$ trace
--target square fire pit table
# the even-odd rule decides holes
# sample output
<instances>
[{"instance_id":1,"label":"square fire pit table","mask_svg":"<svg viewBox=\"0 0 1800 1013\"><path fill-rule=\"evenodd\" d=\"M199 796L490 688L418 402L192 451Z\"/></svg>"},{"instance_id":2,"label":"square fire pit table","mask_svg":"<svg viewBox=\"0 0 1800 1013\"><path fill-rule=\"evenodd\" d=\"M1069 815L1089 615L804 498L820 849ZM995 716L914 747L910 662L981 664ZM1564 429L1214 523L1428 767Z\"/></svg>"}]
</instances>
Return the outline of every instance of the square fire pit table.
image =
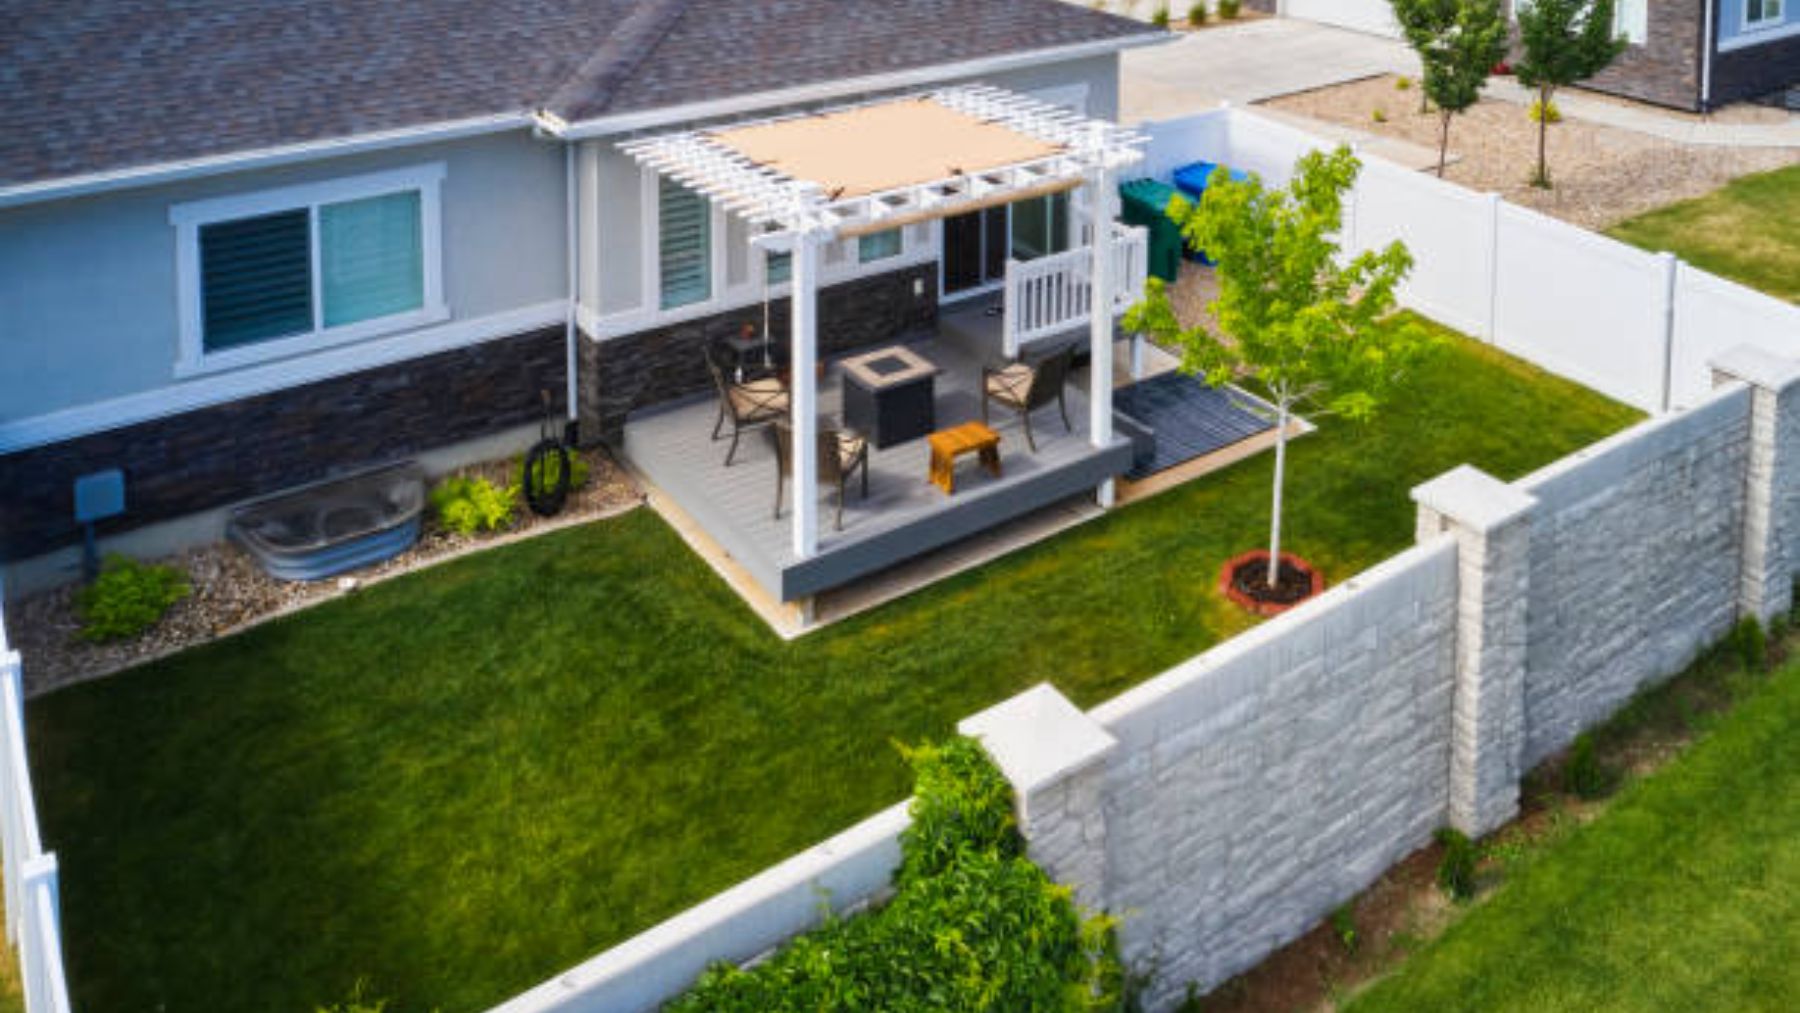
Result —
<instances>
[{"instance_id":1,"label":"square fire pit table","mask_svg":"<svg viewBox=\"0 0 1800 1013\"><path fill-rule=\"evenodd\" d=\"M881 449L924 437L935 429L935 378L940 368L907 346L895 345L843 360L843 413L845 426L866 436L875 448Z\"/></svg>"}]
</instances>

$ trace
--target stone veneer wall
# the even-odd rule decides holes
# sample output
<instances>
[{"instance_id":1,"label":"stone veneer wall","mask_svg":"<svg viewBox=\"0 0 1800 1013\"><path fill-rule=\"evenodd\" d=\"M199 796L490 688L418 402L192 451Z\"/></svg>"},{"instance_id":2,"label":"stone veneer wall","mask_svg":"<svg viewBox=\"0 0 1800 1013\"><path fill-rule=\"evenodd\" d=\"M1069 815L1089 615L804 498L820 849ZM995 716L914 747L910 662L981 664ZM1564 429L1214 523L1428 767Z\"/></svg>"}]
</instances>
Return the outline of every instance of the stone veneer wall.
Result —
<instances>
[{"instance_id":1,"label":"stone veneer wall","mask_svg":"<svg viewBox=\"0 0 1800 1013\"><path fill-rule=\"evenodd\" d=\"M1716 54L1714 63L1712 103L1715 107L1729 103L1762 97L1800 84L1800 36Z\"/></svg>"},{"instance_id":2,"label":"stone veneer wall","mask_svg":"<svg viewBox=\"0 0 1800 1013\"><path fill-rule=\"evenodd\" d=\"M1159 1010L1177 1003L1190 981L1207 989L1254 965L1272 949L1304 933L1343 900L1361 891L1445 823L1455 648L1457 553L1454 543L1441 541L1406 552L1328 593L1326 598L1264 625L1094 710L1089 716L1119 741L1104 780L1105 905L1124 918L1120 941L1128 962L1155 975L1146 1006Z\"/></svg>"},{"instance_id":3,"label":"stone veneer wall","mask_svg":"<svg viewBox=\"0 0 1800 1013\"><path fill-rule=\"evenodd\" d=\"M1704 4L1710 0L1653 0L1648 6L1648 37L1645 45L1629 47L1611 66L1582 85L1586 88L1685 110L1698 110L1700 102L1701 47L1704 28Z\"/></svg>"},{"instance_id":4,"label":"stone veneer wall","mask_svg":"<svg viewBox=\"0 0 1800 1013\"><path fill-rule=\"evenodd\" d=\"M581 436L586 442L619 440L629 412L705 392L712 388L701 350L710 342L739 335L747 325L760 332L763 320L762 302L723 313L600 340L584 335L579 352ZM937 320L937 263L933 262L823 288L819 293L818 347L821 358L894 340L906 334L932 328ZM770 303L771 331L779 342L787 341L791 303L785 298Z\"/></svg>"},{"instance_id":5,"label":"stone veneer wall","mask_svg":"<svg viewBox=\"0 0 1800 1013\"><path fill-rule=\"evenodd\" d=\"M1607 717L1646 683L1682 669L1708 644L1722 637L1738 617L1740 540L1743 530L1751 393L1740 387L1724 390L1694 409L1644 424L1541 471L1516 485L1539 501L1532 515L1526 668L1524 765L1528 768L1570 742L1580 731Z\"/></svg>"},{"instance_id":6,"label":"stone veneer wall","mask_svg":"<svg viewBox=\"0 0 1800 1013\"><path fill-rule=\"evenodd\" d=\"M553 327L0 456L0 558L23 558L79 541L80 533L73 520L72 483L81 475L118 466L125 471L127 515L100 525L101 534L112 534L238 502L369 465L399 460L429 449L476 438L543 417L540 390L549 390L559 413L567 396L565 328Z\"/></svg>"}]
</instances>

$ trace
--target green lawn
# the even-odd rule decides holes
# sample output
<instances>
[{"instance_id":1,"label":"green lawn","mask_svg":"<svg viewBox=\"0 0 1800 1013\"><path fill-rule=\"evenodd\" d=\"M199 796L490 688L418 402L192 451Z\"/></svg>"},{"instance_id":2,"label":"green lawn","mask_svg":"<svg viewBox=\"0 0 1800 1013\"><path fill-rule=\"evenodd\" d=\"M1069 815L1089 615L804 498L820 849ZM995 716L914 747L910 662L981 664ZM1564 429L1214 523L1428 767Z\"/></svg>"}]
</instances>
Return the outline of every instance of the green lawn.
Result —
<instances>
[{"instance_id":1,"label":"green lawn","mask_svg":"<svg viewBox=\"0 0 1800 1013\"><path fill-rule=\"evenodd\" d=\"M1800 740L1800 667L1799 662L1780 671L1721 718L1706 737L1662 772L1629 786L1597 820L1556 844L1399 970L1351 1003L1354 1013L1464 1009L1488 1011L1697 1011L1792 1010L1800 1007Z\"/></svg>"},{"instance_id":2,"label":"green lawn","mask_svg":"<svg viewBox=\"0 0 1800 1013\"><path fill-rule=\"evenodd\" d=\"M654 514L646 510L462 560L363 592L132 673L34 700L28 716L47 841L60 852L71 976L84 1011L299 1011L346 994L360 976L399 1011L480 1009L682 909L904 796L909 774L889 743L947 735L958 719L1044 679L1091 706L1248 626L1210 587L1223 560L1265 537L1270 460L1268 455L1132 507L792 644L775 637ZM1341 580L1412 543L1411 486L1466 461L1513 478L1633 422L1637 413L1477 345L1457 339L1389 412L1365 428L1334 422L1292 448L1289 489L1291 546Z\"/></svg>"},{"instance_id":3,"label":"green lawn","mask_svg":"<svg viewBox=\"0 0 1800 1013\"><path fill-rule=\"evenodd\" d=\"M1673 252L1694 265L1791 302L1800 302L1800 165L1773 172L1744 177L1707 196L1667 206L1622 223L1610 230L1615 237L1648 250Z\"/></svg>"}]
</instances>

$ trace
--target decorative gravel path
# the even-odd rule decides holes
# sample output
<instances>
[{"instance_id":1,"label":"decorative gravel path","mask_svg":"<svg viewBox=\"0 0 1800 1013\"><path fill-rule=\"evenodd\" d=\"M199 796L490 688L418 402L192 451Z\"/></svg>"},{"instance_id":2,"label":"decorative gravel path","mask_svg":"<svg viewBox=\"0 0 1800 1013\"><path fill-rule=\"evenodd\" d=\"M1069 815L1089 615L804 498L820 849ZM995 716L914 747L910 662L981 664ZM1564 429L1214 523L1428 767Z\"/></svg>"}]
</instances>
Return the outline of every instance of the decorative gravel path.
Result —
<instances>
[{"instance_id":1,"label":"decorative gravel path","mask_svg":"<svg viewBox=\"0 0 1800 1013\"><path fill-rule=\"evenodd\" d=\"M1704 195L1739 176L1800 163L1800 150L1688 145L1632 131L1568 119L1549 128L1549 167L1556 188L1545 192L1527 182L1535 164L1537 126L1517 104L1487 98L1452 123L1450 150L1455 160L1446 178L1476 190L1500 192L1512 202L1588 228L1600 229L1665 204ZM1439 121L1435 114L1419 114L1419 90L1399 91L1394 76L1383 76L1270 100L1264 105L1271 110L1354 128L1370 135L1436 147ZM1376 122L1377 109L1387 122Z\"/></svg>"},{"instance_id":2,"label":"decorative gravel path","mask_svg":"<svg viewBox=\"0 0 1800 1013\"><path fill-rule=\"evenodd\" d=\"M227 541L195 549L165 561L187 572L194 592L171 609L160 624L135 640L95 645L79 640L73 606L76 585L54 589L7 605L7 633L24 660L24 686L27 697L111 674L250 627L375 583L467 554L619 513L642 503L643 495L628 473L603 450L581 452L590 465L589 483L572 494L562 513L552 518L538 518L521 504L515 526L504 534L473 537L458 535L435 526L428 517L424 533L416 545L394 559L331 580L303 583L276 580L265 574L249 556ZM513 481L513 458L463 469L458 473L476 475L501 483Z\"/></svg>"}]
</instances>

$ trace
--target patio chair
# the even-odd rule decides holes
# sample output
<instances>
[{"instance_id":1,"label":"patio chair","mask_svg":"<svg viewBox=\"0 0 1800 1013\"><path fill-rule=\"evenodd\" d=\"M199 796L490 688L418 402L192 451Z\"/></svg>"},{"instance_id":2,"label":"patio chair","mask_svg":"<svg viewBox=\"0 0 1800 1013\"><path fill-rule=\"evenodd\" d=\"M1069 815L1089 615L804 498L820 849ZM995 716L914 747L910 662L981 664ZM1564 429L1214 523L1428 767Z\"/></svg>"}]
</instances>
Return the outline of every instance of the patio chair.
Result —
<instances>
[{"instance_id":1,"label":"patio chair","mask_svg":"<svg viewBox=\"0 0 1800 1013\"><path fill-rule=\"evenodd\" d=\"M1068 431L1073 432L1066 410L1065 389L1076 350L1071 343L1034 364L1018 362L999 367L984 366L982 373L982 422L989 423L989 401L996 402L1019 413L1030 450L1037 451L1031 425L1031 413L1055 401Z\"/></svg>"},{"instance_id":2,"label":"patio chair","mask_svg":"<svg viewBox=\"0 0 1800 1013\"><path fill-rule=\"evenodd\" d=\"M722 430L727 418L732 423L731 444L724 464L728 467L732 464L741 435L745 430L765 426L786 416L790 408L789 393L784 382L777 377L762 376L740 380L734 379L733 368L725 360L725 351L720 345L708 344L704 350L706 365L719 396L719 407L712 433L713 442L723 438Z\"/></svg>"},{"instance_id":3,"label":"patio chair","mask_svg":"<svg viewBox=\"0 0 1800 1013\"><path fill-rule=\"evenodd\" d=\"M860 471L862 497L867 500L869 487L868 444L867 439L853 432L822 426L817 433L818 483L820 487L835 487L837 494L834 528L841 531L846 487L851 477ZM778 522L781 518L785 486L793 474L792 430L784 420L764 430L776 456L778 470L776 503L773 516Z\"/></svg>"}]
</instances>

